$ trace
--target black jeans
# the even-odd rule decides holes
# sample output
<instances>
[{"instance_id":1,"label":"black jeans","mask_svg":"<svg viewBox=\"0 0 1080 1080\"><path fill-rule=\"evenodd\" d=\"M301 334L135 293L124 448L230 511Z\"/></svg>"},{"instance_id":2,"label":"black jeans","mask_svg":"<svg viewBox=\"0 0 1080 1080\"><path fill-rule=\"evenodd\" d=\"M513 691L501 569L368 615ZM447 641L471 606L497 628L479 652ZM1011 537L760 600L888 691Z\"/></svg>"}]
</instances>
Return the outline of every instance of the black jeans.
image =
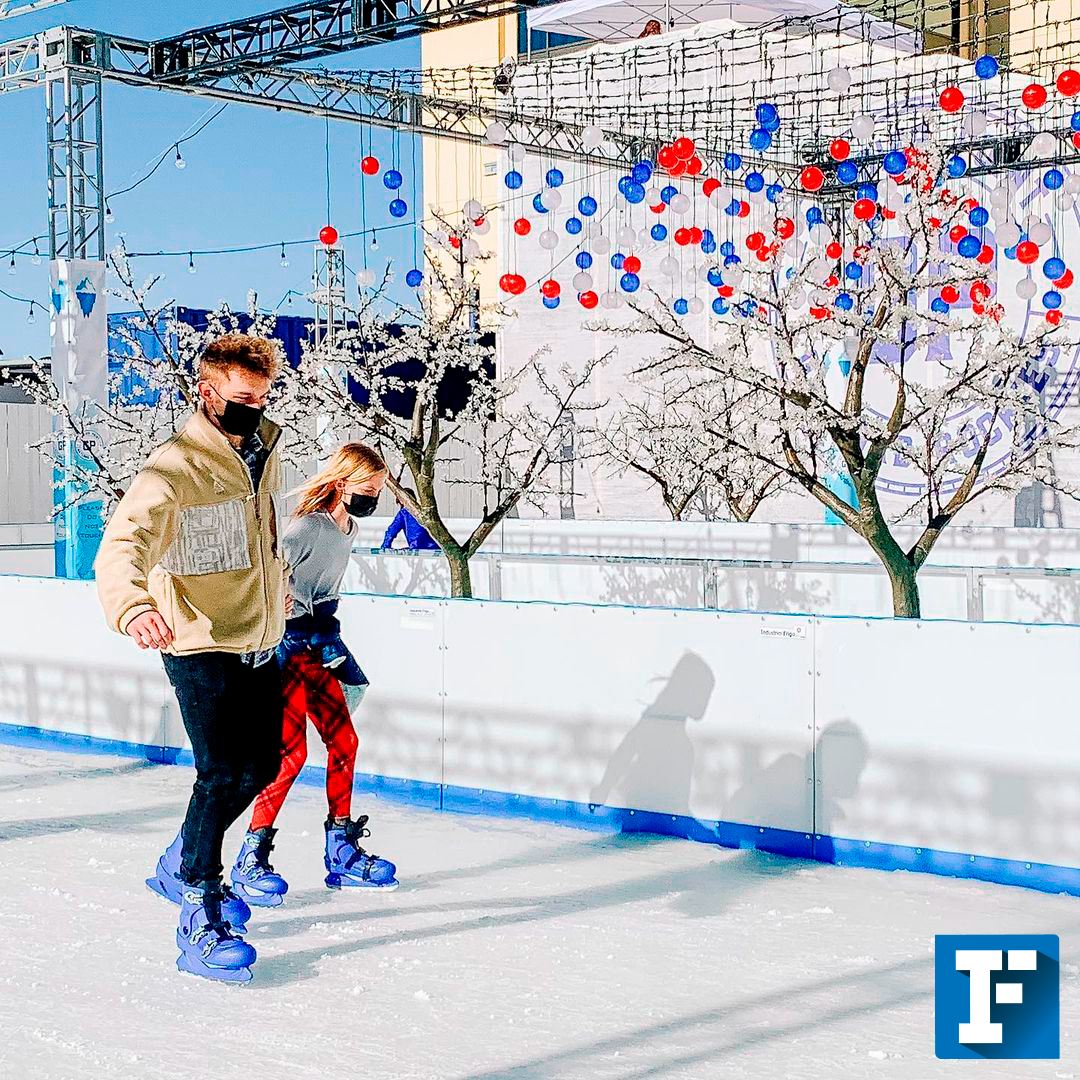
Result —
<instances>
[{"instance_id":1,"label":"black jeans","mask_svg":"<svg viewBox=\"0 0 1080 1080\"><path fill-rule=\"evenodd\" d=\"M183 846L180 875L188 883L219 880L222 873L222 846L225 833L267 784L277 777L282 757L283 700L280 671L276 657L256 668L242 662L237 654L209 652L182 656L162 655L167 674L173 686L193 751L197 775L182 832Z\"/></svg>"}]
</instances>

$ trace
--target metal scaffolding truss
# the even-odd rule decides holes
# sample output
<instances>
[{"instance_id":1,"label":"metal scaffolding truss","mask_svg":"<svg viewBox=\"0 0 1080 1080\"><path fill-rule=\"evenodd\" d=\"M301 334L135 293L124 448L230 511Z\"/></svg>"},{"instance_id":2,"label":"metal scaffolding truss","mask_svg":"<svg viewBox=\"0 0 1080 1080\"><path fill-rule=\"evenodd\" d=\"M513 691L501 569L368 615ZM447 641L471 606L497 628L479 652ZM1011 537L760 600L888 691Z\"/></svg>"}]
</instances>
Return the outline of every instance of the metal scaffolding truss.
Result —
<instances>
[{"instance_id":1,"label":"metal scaffolding truss","mask_svg":"<svg viewBox=\"0 0 1080 1080\"><path fill-rule=\"evenodd\" d=\"M20 0L0 0L0 20L34 12L62 3L68 2L68 0Z\"/></svg>"}]
</instances>

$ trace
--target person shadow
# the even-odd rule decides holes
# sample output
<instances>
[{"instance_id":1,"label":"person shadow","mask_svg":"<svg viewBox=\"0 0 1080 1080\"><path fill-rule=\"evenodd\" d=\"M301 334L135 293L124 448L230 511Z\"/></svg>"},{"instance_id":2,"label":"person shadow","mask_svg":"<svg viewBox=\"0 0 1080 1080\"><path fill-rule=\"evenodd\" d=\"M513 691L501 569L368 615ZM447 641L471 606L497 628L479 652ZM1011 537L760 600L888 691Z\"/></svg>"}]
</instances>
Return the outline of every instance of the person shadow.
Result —
<instances>
[{"instance_id":1,"label":"person shadow","mask_svg":"<svg viewBox=\"0 0 1080 1080\"><path fill-rule=\"evenodd\" d=\"M608 763L601 779L589 794L591 804L652 810L668 814L689 815L691 789L694 772L694 747L688 731L689 722L703 720L715 687L715 676L705 659L688 649L679 659L670 675L653 678L649 683L663 682L653 701L648 705L635 725L622 739Z\"/></svg>"}]
</instances>

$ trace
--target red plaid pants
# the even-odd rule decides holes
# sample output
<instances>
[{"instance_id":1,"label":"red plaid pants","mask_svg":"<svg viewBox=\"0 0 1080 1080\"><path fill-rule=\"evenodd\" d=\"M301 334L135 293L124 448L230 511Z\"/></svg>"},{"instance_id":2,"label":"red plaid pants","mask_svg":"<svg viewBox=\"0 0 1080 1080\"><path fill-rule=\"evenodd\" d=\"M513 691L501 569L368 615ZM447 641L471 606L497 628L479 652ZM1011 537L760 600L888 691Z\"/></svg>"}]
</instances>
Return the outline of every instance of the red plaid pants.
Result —
<instances>
[{"instance_id":1,"label":"red plaid pants","mask_svg":"<svg viewBox=\"0 0 1080 1080\"><path fill-rule=\"evenodd\" d=\"M282 668L284 712L282 763L277 777L257 797L250 826L252 830L272 826L297 776L305 764L307 756L307 719L311 720L327 749L326 787L329 812L334 817L350 816L353 779L358 741L341 685L331 671L321 666L314 653L305 650L291 656Z\"/></svg>"}]
</instances>

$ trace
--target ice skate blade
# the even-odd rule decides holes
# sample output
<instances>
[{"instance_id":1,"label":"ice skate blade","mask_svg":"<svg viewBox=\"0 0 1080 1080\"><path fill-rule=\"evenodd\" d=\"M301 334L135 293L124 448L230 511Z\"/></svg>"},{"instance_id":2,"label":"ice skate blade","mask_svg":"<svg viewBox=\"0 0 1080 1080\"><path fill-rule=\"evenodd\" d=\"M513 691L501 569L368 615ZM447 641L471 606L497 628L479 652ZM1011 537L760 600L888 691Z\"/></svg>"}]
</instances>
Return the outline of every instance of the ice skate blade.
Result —
<instances>
[{"instance_id":1,"label":"ice skate blade","mask_svg":"<svg viewBox=\"0 0 1080 1080\"><path fill-rule=\"evenodd\" d=\"M361 880L338 874L330 873L325 878L325 884L329 889L336 890L343 888L361 888L382 891L394 891L399 887L400 883L396 878L387 883L379 883Z\"/></svg>"},{"instance_id":2,"label":"ice skate blade","mask_svg":"<svg viewBox=\"0 0 1080 1080\"><path fill-rule=\"evenodd\" d=\"M285 894L265 893L249 889L241 882L233 878L233 888L237 895L251 906L269 908L279 906L284 903Z\"/></svg>"},{"instance_id":3,"label":"ice skate blade","mask_svg":"<svg viewBox=\"0 0 1080 1080\"><path fill-rule=\"evenodd\" d=\"M181 953L176 962L178 971L214 981L236 984L243 984L251 981L253 974L249 967L230 969L210 966L191 957L185 953Z\"/></svg>"}]
</instances>

